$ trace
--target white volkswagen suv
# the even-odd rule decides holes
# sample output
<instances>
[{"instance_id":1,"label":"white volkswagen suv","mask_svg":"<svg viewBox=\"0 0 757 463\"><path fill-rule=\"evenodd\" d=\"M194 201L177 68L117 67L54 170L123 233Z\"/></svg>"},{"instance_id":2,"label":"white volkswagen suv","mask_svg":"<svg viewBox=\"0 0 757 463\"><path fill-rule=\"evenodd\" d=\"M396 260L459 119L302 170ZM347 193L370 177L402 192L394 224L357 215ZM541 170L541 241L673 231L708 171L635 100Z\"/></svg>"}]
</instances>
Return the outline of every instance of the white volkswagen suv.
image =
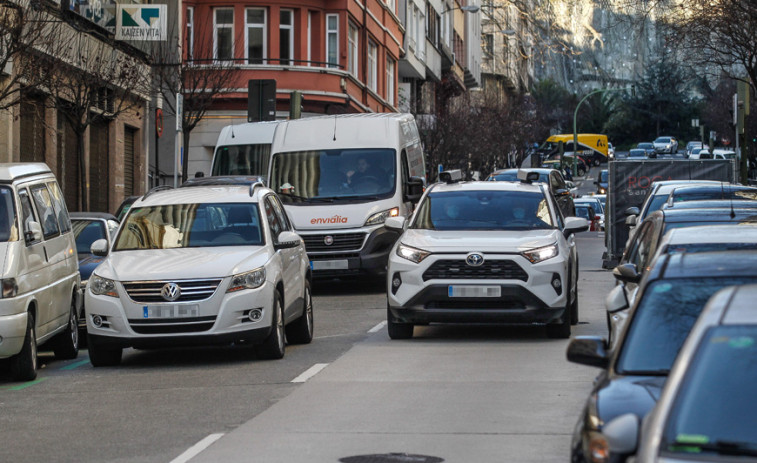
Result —
<instances>
[{"instance_id":1,"label":"white volkswagen suv","mask_svg":"<svg viewBox=\"0 0 757 463\"><path fill-rule=\"evenodd\" d=\"M285 343L310 343L313 335L313 315L310 288L310 269L303 242L293 229L276 194L261 183L246 185L224 184L223 178L210 177L187 183L181 188L150 192L134 203L123 221L109 253L104 239L92 244L92 253L107 257L95 270L89 280L85 297L85 303L89 356L94 367L120 364L123 347L150 347L244 342L258 344L258 355L263 358L275 359L284 357Z\"/></svg>"},{"instance_id":2,"label":"white volkswagen suv","mask_svg":"<svg viewBox=\"0 0 757 463\"><path fill-rule=\"evenodd\" d=\"M399 217L387 219L386 226L404 231L389 256L387 289L388 303L387 315L389 336L394 340L413 337L414 324L443 323L481 323L546 324L549 337L568 338L572 325L578 322L578 262L573 233L588 229L588 221L577 217L562 217L545 185L530 183L538 178L538 173L524 171L518 174L522 182L463 182L432 185L425 193L418 207L408 223Z\"/></svg>"}]
</instances>

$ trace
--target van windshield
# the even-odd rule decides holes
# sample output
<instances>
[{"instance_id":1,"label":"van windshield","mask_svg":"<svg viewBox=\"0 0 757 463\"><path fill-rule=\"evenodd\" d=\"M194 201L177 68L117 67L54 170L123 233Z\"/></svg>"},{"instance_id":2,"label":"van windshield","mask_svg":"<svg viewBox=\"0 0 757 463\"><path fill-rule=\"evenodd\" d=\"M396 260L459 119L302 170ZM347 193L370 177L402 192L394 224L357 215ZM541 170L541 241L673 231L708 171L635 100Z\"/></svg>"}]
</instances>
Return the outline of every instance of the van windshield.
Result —
<instances>
[{"instance_id":1,"label":"van windshield","mask_svg":"<svg viewBox=\"0 0 757 463\"><path fill-rule=\"evenodd\" d=\"M0 242L14 241L18 240L18 230L16 225L14 199L12 190L7 187L0 187Z\"/></svg>"},{"instance_id":2,"label":"van windshield","mask_svg":"<svg viewBox=\"0 0 757 463\"><path fill-rule=\"evenodd\" d=\"M257 176L266 176L268 169L271 144L234 145L218 147L216 151L211 175L215 176L234 175Z\"/></svg>"},{"instance_id":3,"label":"van windshield","mask_svg":"<svg viewBox=\"0 0 757 463\"><path fill-rule=\"evenodd\" d=\"M292 203L301 202L319 204L327 202L365 201L391 197L395 193L396 173L396 152L392 149L335 149L280 153L274 155L271 172L270 187L279 193L283 203Z\"/></svg>"},{"instance_id":4,"label":"van windshield","mask_svg":"<svg viewBox=\"0 0 757 463\"><path fill-rule=\"evenodd\" d=\"M260 221L257 204L249 203L203 203L201 204L176 204L137 208L133 208L122 225L113 247L114 251L200 247L237 246L250 246L263 244L260 226Z\"/></svg>"}]
</instances>

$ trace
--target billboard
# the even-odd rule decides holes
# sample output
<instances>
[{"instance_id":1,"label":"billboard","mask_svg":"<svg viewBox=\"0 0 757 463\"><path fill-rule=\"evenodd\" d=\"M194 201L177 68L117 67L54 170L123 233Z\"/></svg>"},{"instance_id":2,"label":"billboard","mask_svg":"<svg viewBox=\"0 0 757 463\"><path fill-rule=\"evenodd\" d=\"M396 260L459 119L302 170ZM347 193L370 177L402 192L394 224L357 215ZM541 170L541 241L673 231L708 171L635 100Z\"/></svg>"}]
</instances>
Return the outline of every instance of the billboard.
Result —
<instances>
[{"instance_id":1,"label":"billboard","mask_svg":"<svg viewBox=\"0 0 757 463\"><path fill-rule=\"evenodd\" d=\"M162 41L167 40L167 5L161 5L157 4L149 5L138 5L118 4L116 12L116 27L115 36L116 40L149 41Z\"/></svg>"}]
</instances>

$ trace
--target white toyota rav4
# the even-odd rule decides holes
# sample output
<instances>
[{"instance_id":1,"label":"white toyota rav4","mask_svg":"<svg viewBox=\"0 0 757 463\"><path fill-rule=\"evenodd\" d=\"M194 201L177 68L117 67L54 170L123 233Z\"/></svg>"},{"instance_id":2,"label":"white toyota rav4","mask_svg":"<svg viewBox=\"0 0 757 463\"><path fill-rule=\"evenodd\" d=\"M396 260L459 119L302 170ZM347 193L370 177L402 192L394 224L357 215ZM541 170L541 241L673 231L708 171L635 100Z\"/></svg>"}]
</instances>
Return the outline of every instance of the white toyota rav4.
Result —
<instances>
[{"instance_id":1,"label":"white toyota rav4","mask_svg":"<svg viewBox=\"0 0 757 463\"><path fill-rule=\"evenodd\" d=\"M310 343L313 335L313 315L310 288L310 269L303 242L293 229L276 194L261 184L233 185L209 176L179 188L149 193L134 203L123 221L109 253L104 239L92 244L93 254L107 256L90 277L85 296L85 306L90 361L95 366L120 364L123 347L150 347L244 342L258 344L258 355L263 358L275 359L284 357L285 343Z\"/></svg>"},{"instance_id":2,"label":"white toyota rav4","mask_svg":"<svg viewBox=\"0 0 757 463\"><path fill-rule=\"evenodd\" d=\"M392 339L412 338L415 324L441 323L481 323L546 324L549 337L568 338L572 325L578 323L578 261L573 234L588 229L587 220L576 217L562 217L545 185L531 183L539 174L522 171L522 182L454 182L435 184L428 188L408 224L400 217L387 219L386 226L404 231L389 256L387 289L388 301L387 317L389 334Z\"/></svg>"}]
</instances>

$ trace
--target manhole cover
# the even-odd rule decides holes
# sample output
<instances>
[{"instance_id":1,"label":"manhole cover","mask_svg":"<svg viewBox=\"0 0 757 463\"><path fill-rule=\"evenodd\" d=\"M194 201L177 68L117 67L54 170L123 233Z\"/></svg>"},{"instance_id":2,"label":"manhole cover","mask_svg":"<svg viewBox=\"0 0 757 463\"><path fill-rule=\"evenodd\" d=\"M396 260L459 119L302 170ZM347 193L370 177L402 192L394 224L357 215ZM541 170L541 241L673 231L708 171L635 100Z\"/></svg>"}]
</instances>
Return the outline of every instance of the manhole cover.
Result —
<instances>
[{"instance_id":1,"label":"manhole cover","mask_svg":"<svg viewBox=\"0 0 757 463\"><path fill-rule=\"evenodd\" d=\"M438 457L421 455L415 455L403 453L390 453L386 454L362 455L342 458L338 461L342 463L440 463L444 461L444 459Z\"/></svg>"}]
</instances>

